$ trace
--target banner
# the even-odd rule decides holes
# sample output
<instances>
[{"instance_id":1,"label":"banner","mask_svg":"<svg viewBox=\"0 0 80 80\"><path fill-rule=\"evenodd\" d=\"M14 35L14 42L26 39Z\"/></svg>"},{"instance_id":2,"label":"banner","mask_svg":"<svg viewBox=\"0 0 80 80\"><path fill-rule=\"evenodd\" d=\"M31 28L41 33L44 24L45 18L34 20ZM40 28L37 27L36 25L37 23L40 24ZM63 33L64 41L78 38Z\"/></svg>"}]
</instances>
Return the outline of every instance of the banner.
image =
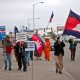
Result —
<instances>
[{"instance_id":1,"label":"banner","mask_svg":"<svg viewBox=\"0 0 80 80\"><path fill-rule=\"evenodd\" d=\"M16 41L26 41L27 39L27 37L26 32L22 32L20 33L16 33Z\"/></svg>"},{"instance_id":2,"label":"banner","mask_svg":"<svg viewBox=\"0 0 80 80\"><path fill-rule=\"evenodd\" d=\"M26 41L26 43L28 47L28 48L25 49L25 51L35 51L35 45L34 41Z\"/></svg>"},{"instance_id":3,"label":"banner","mask_svg":"<svg viewBox=\"0 0 80 80\"><path fill-rule=\"evenodd\" d=\"M0 26L0 40L3 40L6 36L5 26Z\"/></svg>"}]
</instances>

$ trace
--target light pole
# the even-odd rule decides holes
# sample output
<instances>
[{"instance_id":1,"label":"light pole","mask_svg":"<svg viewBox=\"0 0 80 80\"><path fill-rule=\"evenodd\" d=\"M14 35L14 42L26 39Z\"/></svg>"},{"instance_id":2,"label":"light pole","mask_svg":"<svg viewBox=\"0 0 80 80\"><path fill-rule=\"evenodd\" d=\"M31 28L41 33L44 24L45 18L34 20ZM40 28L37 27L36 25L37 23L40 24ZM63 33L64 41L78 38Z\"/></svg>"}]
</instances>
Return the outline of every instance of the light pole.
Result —
<instances>
[{"instance_id":1,"label":"light pole","mask_svg":"<svg viewBox=\"0 0 80 80\"><path fill-rule=\"evenodd\" d=\"M28 29L30 26L29 21L34 19L28 19ZM36 19L41 19L39 18L33 18Z\"/></svg>"},{"instance_id":2,"label":"light pole","mask_svg":"<svg viewBox=\"0 0 80 80\"><path fill-rule=\"evenodd\" d=\"M34 6L40 3L45 3L43 2L40 2L33 4L33 29L35 32L35 28L34 17Z\"/></svg>"}]
</instances>

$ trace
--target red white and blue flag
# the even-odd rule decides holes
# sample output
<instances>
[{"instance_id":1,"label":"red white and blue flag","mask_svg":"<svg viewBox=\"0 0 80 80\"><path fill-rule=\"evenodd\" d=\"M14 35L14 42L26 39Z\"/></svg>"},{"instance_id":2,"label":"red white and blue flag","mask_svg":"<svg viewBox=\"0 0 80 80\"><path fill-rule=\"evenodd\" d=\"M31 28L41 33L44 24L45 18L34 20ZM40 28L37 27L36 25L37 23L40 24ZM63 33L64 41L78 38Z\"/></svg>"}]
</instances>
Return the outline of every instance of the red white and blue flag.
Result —
<instances>
[{"instance_id":1,"label":"red white and blue flag","mask_svg":"<svg viewBox=\"0 0 80 80\"><path fill-rule=\"evenodd\" d=\"M54 15L53 12L53 10L49 21L51 23Z\"/></svg>"},{"instance_id":2,"label":"red white and blue flag","mask_svg":"<svg viewBox=\"0 0 80 80\"><path fill-rule=\"evenodd\" d=\"M42 52L44 49L44 43L40 37L38 35L34 34L32 36L32 40L35 41L35 56L41 57L42 53Z\"/></svg>"},{"instance_id":3,"label":"red white and blue flag","mask_svg":"<svg viewBox=\"0 0 80 80\"><path fill-rule=\"evenodd\" d=\"M63 35L70 35L74 36L78 38L80 38L80 16L72 11L71 9L69 15L70 16L68 16L64 30Z\"/></svg>"}]
</instances>

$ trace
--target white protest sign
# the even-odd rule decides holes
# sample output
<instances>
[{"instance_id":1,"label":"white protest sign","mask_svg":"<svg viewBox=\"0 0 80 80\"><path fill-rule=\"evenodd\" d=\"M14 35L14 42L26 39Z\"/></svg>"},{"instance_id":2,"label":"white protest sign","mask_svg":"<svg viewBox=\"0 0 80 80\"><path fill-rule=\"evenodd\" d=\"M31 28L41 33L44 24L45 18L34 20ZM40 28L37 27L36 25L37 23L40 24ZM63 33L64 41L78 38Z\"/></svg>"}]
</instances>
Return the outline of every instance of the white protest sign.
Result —
<instances>
[{"instance_id":1,"label":"white protest sign","mask_svg":"<svg viewBox=\"0 0 80 80\"><path fill-rule=\"evenodd\" d=\"M20 32L22 33L16 33L16 40L19 41L26 41L27 40L27 36L25 32Z\"/></svg>"},{"instance_id":2,"label":"white protest sign","mask_svg":"<svg viewBox=\"0 0 80 80\"><path fill-rule=\"evenodd\" d=\"M34 41L26 41L26 43L28 47L29 48L25 48L25 51L34 51L35 49L35 45Z\"/></svg>"}]
</instances>

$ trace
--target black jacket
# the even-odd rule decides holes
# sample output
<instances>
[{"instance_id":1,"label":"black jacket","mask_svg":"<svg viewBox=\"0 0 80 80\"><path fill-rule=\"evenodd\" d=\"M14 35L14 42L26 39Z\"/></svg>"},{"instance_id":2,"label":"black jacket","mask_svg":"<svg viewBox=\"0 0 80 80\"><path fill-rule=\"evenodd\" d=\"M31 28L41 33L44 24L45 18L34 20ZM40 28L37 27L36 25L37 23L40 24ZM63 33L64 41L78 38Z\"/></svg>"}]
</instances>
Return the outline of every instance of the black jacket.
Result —
<instances>
[{"instance_id":1,"label":"black jacket","mask_svg":"<svg viewBox=\"0 0 80 80\"><path fill-rule=\"evenodd\" d=\"M54 55L59 56L59 54L62 54L64 57L64 49L62 49L66 46L65 45L63 41L59 44L57 40L54 44L54 50L55 48Z\"/></svg>"},{"instance_id":2,"label":"black jacket","mask_svg":"<svg viewBox=\"0 0 80 80\"><path fill-rule=\"evenodd\" d=\"M24 56L25 56L25 48L23 43L20 47L20 42L18 42L15 47L17 57L18 56L21 56L19 55Z\"/></svg>"}]
</instances>

